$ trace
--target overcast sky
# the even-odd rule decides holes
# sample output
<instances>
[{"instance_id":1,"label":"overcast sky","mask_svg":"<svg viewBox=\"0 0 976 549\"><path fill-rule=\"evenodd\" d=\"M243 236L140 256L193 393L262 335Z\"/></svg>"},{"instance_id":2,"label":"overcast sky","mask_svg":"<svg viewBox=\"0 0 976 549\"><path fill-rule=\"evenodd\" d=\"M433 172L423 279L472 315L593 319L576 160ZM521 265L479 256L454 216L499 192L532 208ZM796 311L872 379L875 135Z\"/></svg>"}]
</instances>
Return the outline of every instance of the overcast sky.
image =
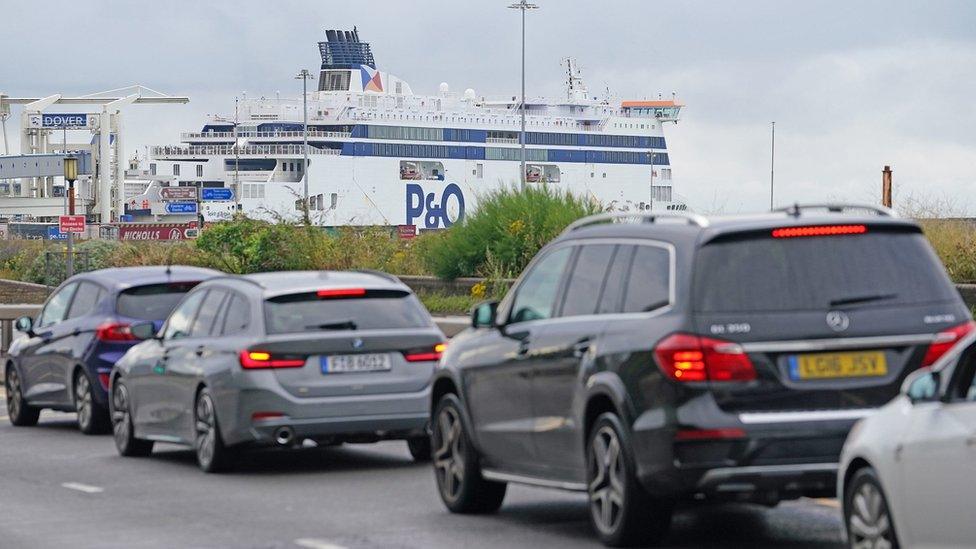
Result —
<instances>
[{"instance_id":1,"label":"overcast sky","mask_svg":"<svg viewBox=\"0 0 976 549\"><path fill-rule=\"evenodd\" d=\"M893 166L897 200L949 203L955 212L976 213L976 1L693 1L535 0L542 8L528 14L527 95L562 96L562 57L576 56L592 95L610 93L614 100L676 95L687 104L680 124L665 127L677 191L695 210L741 212L769 208L770 121L776 120L776 203L833 199L877 201L883 164ZM233 97L245 90L249 96L299 95L301 82L292 78L300 68L317 69L320 62L316 44L326 28L359 29L361 38L371 43L379 67L409 81L415 93L435 93L440 82L447 81L455 92L471 86L480 95L514 95L519 87L519 29L517 12L505 8L509 0L419 1L76 1L6 2L0 22L0 91L12 96L41 96L53 93L83 94L137 83L192 100L183 106L134 106L126 108L127 148L179 142L179 132L201 127L207 113L233 113ZM7 123L13 152L18 151L16 117Z\"/></svg>"}]
</instances>

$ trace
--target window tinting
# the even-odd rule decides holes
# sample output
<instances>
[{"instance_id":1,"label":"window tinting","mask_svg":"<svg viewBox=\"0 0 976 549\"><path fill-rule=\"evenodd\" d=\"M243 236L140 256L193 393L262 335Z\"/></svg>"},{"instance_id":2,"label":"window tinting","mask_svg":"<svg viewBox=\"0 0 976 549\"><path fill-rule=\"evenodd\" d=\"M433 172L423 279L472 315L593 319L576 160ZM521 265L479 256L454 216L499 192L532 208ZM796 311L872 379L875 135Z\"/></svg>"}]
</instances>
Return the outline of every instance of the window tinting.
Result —
<instances>
[{"instance_id":1,"label":"window tinting","mask_svg":"<svg viewBox=\"0 0 976 549\"><path fill-rule=\"evenodd\" d=\"M188 296L172 313L169 317L166 324L163 335L164 339L177 339L189 337L191 324L207 291L199 291Z\"/></svg>"},{"instance_id":2,"label":"window tinting","mask_svg":"<svg viewBox=\"0 0 976 549\"><path fill-rule=\"evenodd\" d=\"M611 261L615 246L611 244L583 245L579 252L568 282L561 315L565 317L570 316L595 314L607 271Z\"/></svg>"},{"instance_id":3,"label":"window tinting","mask_svg":"<svg viewBox=\"0 0 976 549\"><path fill-rule=\"evenodd\" d=\"M45 306L40 316L38 324L39 327L49 326L61 321L65 318L68 307L77 288L78 283L71 283L63 288L53 295Z\"/></svg>"},{"instance_id":4,"label":"window tinting","mask_svg":"<svg viewBox=\"0 0 976 549\"><path fill-rule=\"evenodd\" d=\"M627 281L623 308L623 312L644 312L653 310L667 305L670 300L670 255L667 249L654 246L641 245L636 247Z\"/></svg>"},{"instance_id":5,"label":"window tinting","mask_svg":"<svg viewBox=\"0 0 976 549\"><path fill-rule=\"evenodd\" d=\"M191 330L191 337L204 337L212 334L213 325L220 309L226 294L223 290L215 289L211 289L208 293L201 305Z\"/></svg>"},{"instance_id":6,"label":"window tinting","mask_svg":"<svg viewBox=\"0 0 976 549\"><path fill-rule=\"evenodd\" d=\"M868 234L836 236L775 239L765 235L753 238L732 240L709 244L700 249L695 268L695 309L702 312L782 311L790 310L826 310L845 300L852 306L863 307L929 303L957 300L958 296L935 256L921 234L898 232L871 232L870 228Z\"/></svg>"},{"instance_id":7,"label":"window tinting","mask_svg":"<svg viewBox=\"0 0 976 549\"><path fill-rule=\"evenodd\" d=\"M250 308L245 298L239 295L232 295L231 300L225 309L227 309L222 332L225 336L239 333L247 329L250 319Z\"/></svg>"},{"instance_id":8,"label":"window tinting","mask_svg":"<svg viewBox=\"0 0 976 549\"><path fill-rule=\"evenodd\" d=\"M625 286L626 277L629 270L635 246L618 246L613 256L597 309L597 314L617 313L621 311L621 302Z\"/></svg>"},{"instance_id":9,"label":"window tinting","mask_svg":"<svg viewBox=\"0 0 976 549\"><path fill-rule=\"evenodd\" d=\"M400 291L376 291L367 293L366 297L348 298L320 298L314 293L307 293L277 297L266 301L264 307L267 330L268 334L338 330L357 330L429 327L430 321L416 297L408 293Z\"/></svg>"},{"instance_id":10,"label":"window tinting","mask_svg":"<svg viewBox=\"0 0 976 549\"><path fill-rule=\"evenodd\" d=\"M198 282L187 282L154 284L132 287L120 293L116 303L116 310L119 315L142 320L162 320L166 318L187 292L195 286Z\"/></svg>"},{"instance_id":11,"label":"window tinting","mask_svg":"<svg viewBox=\"0 0 976 549\"><path fill-rule=\"evenodd\" d=\"M76 318L90 313L94 310L95 306L104 294L104 290L99 286L90 282L81 282L76 291L69 310L67 318Z\"/></svg>"},{"instance_id":12,"label":"window tinting","mask_svg":"<svg viewBox=\"0 0 976 549\"><path fill-rule=\"evenodd\" d=\"M518 289L514 301L510 318L510 322L517 322L549 318L551 316L559 284L571 251L571 247L564 247L551 252L537 263L526 277Z\"/></svg>"}]
</instances>

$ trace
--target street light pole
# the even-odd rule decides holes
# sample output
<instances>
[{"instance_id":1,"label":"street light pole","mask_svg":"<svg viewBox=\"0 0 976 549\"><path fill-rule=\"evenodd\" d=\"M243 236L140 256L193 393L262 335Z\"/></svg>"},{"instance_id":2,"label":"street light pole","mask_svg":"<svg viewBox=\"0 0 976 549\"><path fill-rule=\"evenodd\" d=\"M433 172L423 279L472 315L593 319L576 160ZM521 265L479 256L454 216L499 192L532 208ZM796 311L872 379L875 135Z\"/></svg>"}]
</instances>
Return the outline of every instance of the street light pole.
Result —
<instances>
[{"instance_id":1,"label":"street light pole","mask_svg":"<svg viewBox=\"0 0 976 549\"><path fill-rule=\"evenodd\" d=\"M509 9L517 9L521 11L521 38L522 42L521 53L521 100L520 104L521 118L521 133L520 137L521 145L521 166L520 189L524 191L526 183L526 130L525 99L525 10L538 9L538 5L532 4L524 0L520 0L519 2L509 5Z\"/></svg>"},{"instance_id":2,"label":"street light pole","mask_svg":"<svg viewBox=\"0 0 976 549\"><path fill-rule=\"evenodd\" d=\"M651 171L650 176L650 195L649 210L653 213L654 191L654 166L655 154L652 146L650 153L649 151L649 155Z\"/></svg>"},{"instance_id":3,"label":"street light pole","mask_svg":"<svg viewBox=\"0 0 976 549\"><path fill-rule=\"evenodd\" d=\"M774 204L774 170L775 148L775 120L771 124L771 158L770 181L770 210L773 210Z\"/></svg>"},{"instance_id":4,"label":"street light pole","mask_svg":"<svg viewBox=\"0 0 976 549\"><path fill-rule=\"evenodd\" d=\"M64 178L67 183L68 211L68 215L73 216L75 203L73 193L73 186L78 174L78 160L74 157L65 157L63 160L63 170ZM73 247L73 232L69 230L67 237L66 278L70 278L74 274Z\"/></svg>"},{"instance_id":5,"label":"street light pole","mask_svg":"<svg viewBox=\"0 0 976 549\"><path fill-rule=\"evenodd\" d=\"M308 150L307 103L307 80L311 77L311 73L306 69L302 69L296 78L303 81L303 158L302 172L304 205L303 210L304 223L310 226L310 209L308 183L307 177L308 159Z\"/></svg>"}]
</instances>

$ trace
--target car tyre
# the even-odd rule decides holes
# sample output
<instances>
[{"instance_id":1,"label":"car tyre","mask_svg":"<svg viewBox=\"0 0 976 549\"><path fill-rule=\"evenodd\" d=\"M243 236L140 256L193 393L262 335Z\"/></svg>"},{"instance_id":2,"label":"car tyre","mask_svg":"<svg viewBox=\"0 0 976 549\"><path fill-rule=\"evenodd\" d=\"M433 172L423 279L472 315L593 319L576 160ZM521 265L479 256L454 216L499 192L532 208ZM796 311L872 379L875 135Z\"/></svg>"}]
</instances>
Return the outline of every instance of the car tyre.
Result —
<instances>
[{"instance_id":1,"label":"car tyre","mask_svg":"<svg viewBox=\"0 0 976 549\"><path fill-rule=\"evenodd\" d=\"M606 545L615 547L652 544L661 540L670 530L673 507L672 501L651 497L637 481L633 453L628 434L618 417L612 413L604 413L599 416L590 430L586 448L587 484L591 522L601 541Z\"/></svg>"},{"instance_id":2,"label":"car tyre","mask_svg":"<svg viewBox=\"0 0 976 549\"><path fill-rule=\"evenodd\" d=\"M198 465L204 472L211 473L223 472L231 469L235 461L235 453L223 443L213 398L208 388L203 388L199 392L195 408L194 420L196 432L194 443Z\"/></svg>"},{"instance_id":3,"label":"car tyre","mask_svg":"<svg viewBox=\"0 0 976 549\"><path fill-rule=\"evenodd\" d=\"M506 483L487 480L482 477L478 454L471 443L461 410L460 402L454 394L448 394L438 402L434 415L433 435L431 439L433 467L439 495L447 508L452 512L470 514L492 513L498 510L503 502L507 487Z\"/></svg>"},{"instance_id":4,"label":"car tyre","mask_svg":"<svg viewBox=\"0 0 976 549\"><path fill-rule=\"evenodd\" d=\"M112 422L113 437L119 454L126 457L145 457L151 455L154 442L135 438L134 430L131 401L126 385L118 378L113 384L112 395L110 402L110 414Z\"/></svg>"},{"instance_id":5,"label":"car tyre","mask_svg":"<svg viewBox=\"0 0 976 549\"><path fill-rule=\"evenodd\" d=\"M17 426L33 426L37 424L39 419L40 409L29 405L24 398L22 385L17 370L12 366L8 366L5 374L6 404L7 414L12 425Z\"/></svg>"},{"instance_id":6,"label":"car tyre","mask_svg":"<svg viewBox=\"0 0 976 549\"><path fill-rule=\"evenodd\" d=\"M845 492L844 519L850 547L877 547L886 546L892 549L898 549L899 544L894 523L887 500L876 471L869 466L856 471L847 485Z\"/></svg>"},{"instance_id":7,"label":"car tyre","mask_svg":"<svg viewBox=\"0 0 976 549\"><path fill-rule=\"evenodd\" d=\"M414 461L419 463L426 462L430 462L432 450L430 436L410 437L406 442L410 453Z\"/></svg>"},{"instance_id":8,"label":"car tyre","mask_svg":"<svg viewBox=\"0 0 976 549\"><path fill-rule=\"evenodd\" d=\"M111 426L109 412L104 406L97 402L94 396L94 386L86 373L79 369L75 374L73 382L73 390L75 409L77 416L77 423L80 431L87 435L103 434L109 432Z\"/></svg>"}]
</instances>

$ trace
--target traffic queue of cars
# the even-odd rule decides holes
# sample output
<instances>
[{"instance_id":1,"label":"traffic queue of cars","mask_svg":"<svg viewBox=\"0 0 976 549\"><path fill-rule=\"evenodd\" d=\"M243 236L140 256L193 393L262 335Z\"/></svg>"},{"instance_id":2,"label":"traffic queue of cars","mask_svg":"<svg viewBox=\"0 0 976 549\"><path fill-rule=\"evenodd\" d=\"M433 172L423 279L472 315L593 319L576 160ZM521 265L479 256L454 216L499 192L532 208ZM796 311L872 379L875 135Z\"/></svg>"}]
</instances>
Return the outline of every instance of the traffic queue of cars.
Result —
<instances>
[{"instance_id":1,"label":"traffic queue of cars","mask_svg":"<svg viewBox=\"0 0 976 549\"><path fill-rule=\"evenodd\" d=\"M601 541L612 546L652 543L666 535L676 506L702 501L739 501L774 505L784 499L839 496L851 547L958 546L976 538L968 510L976 495L976 324L916 224L870 206L824 205L791 208L762 215L707 219L693 214L604 214L579 220L539 252L502 301L481 303L472 312L472 325L448 344L414 294L394 276L370 272L297 272L236 276L180 267L88 273L68 280L49 299L37 320L19 319L24 336L12 346L6 366L8 416L16 426L37 423L39 408L76 409L83 432L99 432L110 423L120 455L148 456L155 441L192 445L202 470L217 471L231 465L237 452L249 446L406 440L414 459L432 459L439 496L452 513L489 513L500 508L509 482L586 492L591 521Z\"/></svg>"}]
</instances>

